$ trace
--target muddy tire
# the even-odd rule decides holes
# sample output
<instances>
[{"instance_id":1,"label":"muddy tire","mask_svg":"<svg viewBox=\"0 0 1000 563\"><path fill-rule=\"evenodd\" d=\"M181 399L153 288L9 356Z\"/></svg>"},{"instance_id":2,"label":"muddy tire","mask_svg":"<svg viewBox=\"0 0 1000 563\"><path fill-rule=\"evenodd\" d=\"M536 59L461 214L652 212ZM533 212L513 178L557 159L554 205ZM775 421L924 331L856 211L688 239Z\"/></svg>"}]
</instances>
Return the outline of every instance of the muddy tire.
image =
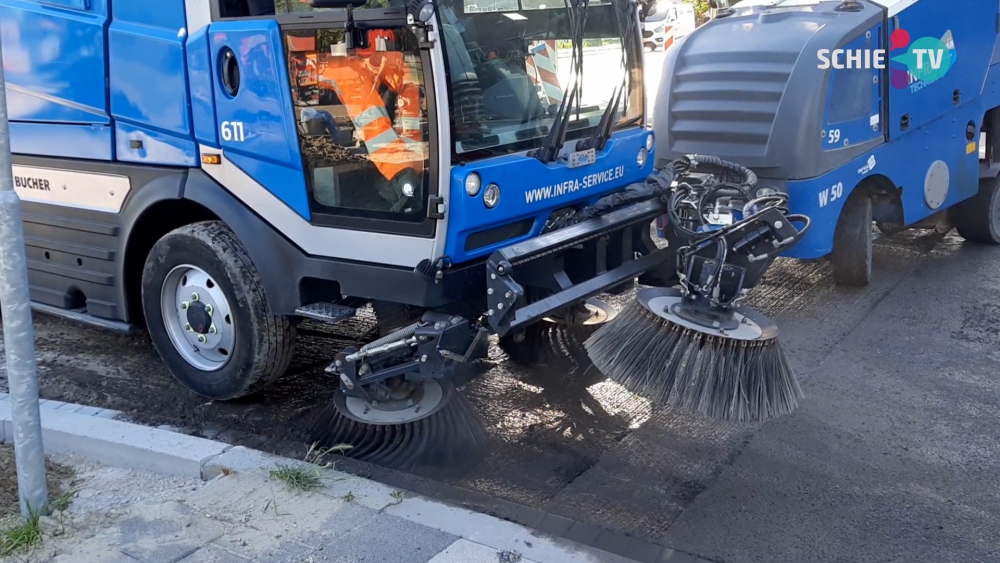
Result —
<instances>
[{"instance_id":1,"label":"muddy tire","mask_svg":"<svg viewBox=\"0 0 1000 563\"><path fill-rule=\"evenodd\" d=\"M279 378L288 368L294 347L295 329L289 318L272 314L258 273L235 234L222 222L210 221L183 226L162 237L150 251L145 264L142 281L142 303L151 340L168 369L183 385L196 394L215 400L231 400L258 392Z\"/></svg>"},{"instance_id":2,"label":"muddy tire","mask_svg":"<svg viewBox=\"0 0 1000 563\"><path fill-rule=\"evenodd\" d=\"M980 180L978 194L956 205L953 211L953 219L960 236L970 242L993 245L1000 245L1000 178L989 178Z\"/></svg>"},{"instance_id":3,"label":"muddy tire","mask_svg":"<svg viewBox=\"0 0 1000 563\"><path fill-rule=\"evenodd\" d=\"M383 301L372 301L372 308L375 313L378 326L379 337L384 337L395 331L410 325L420 320L425 310L419 307Z\"/></svg>"},{"instance_id":4,"label":"muddy tire","mask_svg":"<svg viewBox=\"0 0 1000 563\"><path fill-rule=\"evenodd\" d=\"M873 261L872 204L870 196L862 190L855 189L847 199L841 213L835 230L831 258L834 280L837 285L849 287L866 287L872 279Z\"/></svg>"}]
</instances>

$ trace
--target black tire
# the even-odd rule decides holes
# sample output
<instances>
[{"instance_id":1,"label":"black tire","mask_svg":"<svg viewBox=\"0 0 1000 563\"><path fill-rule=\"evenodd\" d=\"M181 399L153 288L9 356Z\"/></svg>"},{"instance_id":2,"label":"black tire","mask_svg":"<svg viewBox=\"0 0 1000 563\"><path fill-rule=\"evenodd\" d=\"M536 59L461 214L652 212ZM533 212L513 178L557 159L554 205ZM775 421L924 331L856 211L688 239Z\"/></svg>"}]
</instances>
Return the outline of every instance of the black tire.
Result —
<instances>
[{"instance_id":1,"label":"black tire","mask_svg":"<svg viewBox=\"0 0 1000 563\"><path fill-rule=\"evenodd\" d=\"M421 319L425 309L418 307L384 301L372 301L372 308L375 314L378 325L379 337L384 337L395 331L410 325Z\"/></svg>"},{"instance_id":2,"label":"black tire","mask_svg":"<svg viewBox=\"0 0 1000 563\"><path fill-rule=\"evenodd\" d=\"M513 363L521 365L533 365L542 361L547 347L544 336L552 327L552 323L543 320L527 326L520 334L511 333L499 338L498 343L499 347ZM520 342L515 338L520 337Z\"/></svg>"},{"instance_id":3,"label":"black tire","mask_svg":"<svg viewBox=\"0 0 1000 563\"><path fill-rule=\"evenodd\" d=\"M142 281L142 303L151 340L169 370L186 388L199 395L215 400L231 400L258 392L282 376L290 365L295 341L295 327L288 317L274 315L271 311L258 273L235 234L221 221L210 221L191 224L175 229L160 239L151 250L145 264ZM230 319L221 318L219 334L232 326L233 349L224 353L227 359L222 367L211 371L201 369L185 359L174 344L166 327L161 302L161 289L171 271L182 265L193 265L208 275L207 287L217 287L225 297ZM175 313L167 312L166 317L170 318Z\"/></svg>"},{"instance_id":4,"label":"black tire","mask_svg":"<svg viewBox=\"0 0 1000 563\"><path fill-rule=\"evenodd\" d=\"M855 189L845 202L838 221L834 236L831 259L833 266L833 277L837 285L851 287L862 287L868 285L872 279L873 259L872 205L869 195L862 190Z\"/></svg>"},{"instance_id":5,"label":"black tire","mask_svg":"<svg viewBox=\"0 0 1000 563\"><path fill-rule=\"evenodd\" d=\"M955 206L953 218L959 235L969 242L993 245L1000 245L1000 178L989 178L980 180L978 194L960 203Z\"/></svg>"},{"instance_id":6,"label":"black tire","mask_svg":"<svg viewBox=\"0 0 1000 563\"><path fill-rule=\"evenodd\" d=\"M569 325L544 319L539 320L523 329L523 339L519 342L515 339L518 334L512 333L499 338L498 345L513 363L527 366L542 363L553 356L556 331L563 331L572 340L583 341L617 315L617 311L609 304L597 299L588 301L603 311L601 320L593 324L583 324Z\"/></svg>"},{"instance_id":7,"label":"black tire","mask_svg":"<svg viewBox=\"0 0 1000 563\"><path fill-rule=\"evenodd\" d=\"M904 226L888 222L876 221L876 225L881 233L887 236L892 236L906 231L906 227Z\"/></svg>"}]
</instances>

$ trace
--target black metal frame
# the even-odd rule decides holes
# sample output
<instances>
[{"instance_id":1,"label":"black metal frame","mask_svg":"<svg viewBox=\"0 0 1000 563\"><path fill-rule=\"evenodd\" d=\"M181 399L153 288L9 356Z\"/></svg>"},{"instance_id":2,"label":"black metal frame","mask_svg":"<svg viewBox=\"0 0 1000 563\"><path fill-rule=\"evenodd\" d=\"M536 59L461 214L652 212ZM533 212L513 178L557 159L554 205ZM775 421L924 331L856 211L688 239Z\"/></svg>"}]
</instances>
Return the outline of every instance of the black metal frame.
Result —
<instances>
[{"instance_id":1,"label":"black metal frame","mask_svg":"<svg viewBox=\"0 0 1000 563\"><path fill-rule=\"evenodd\" d=\"M413 342L398 345L399 353L392 355L394 350L389 351L385 357L390 365L372 371L366 367L367 363L360 359L351 361L349 357L360 352L355 347L348 348L338 353L332 366L326 371L338 376L342 382L341 391L347 395L369 400L368 394L363 387L401 375L409 380L441 379L447 377L446 361L470 362L475 360L474 353L487 335L483 328L475 328L469 320L459 316L428 312L421 319L421 326L416 329L410 338Z\"/></svg>"},{"instance_id":2,"label":"black metal frame","mask_svg":"<svg viewBox=\"0 0 1000 563\"><path fill-rule=\"evenodd\" d=\"M666 212L666 205L657 198L613 211L603 216L585 221L496 251L487 262L488 323L491 329L501 336L525 327L551 314L612 288L616 288L661 265L672 257L675 248L658 249L651 239L650 222Z\"/></svg>"}]
</instances>

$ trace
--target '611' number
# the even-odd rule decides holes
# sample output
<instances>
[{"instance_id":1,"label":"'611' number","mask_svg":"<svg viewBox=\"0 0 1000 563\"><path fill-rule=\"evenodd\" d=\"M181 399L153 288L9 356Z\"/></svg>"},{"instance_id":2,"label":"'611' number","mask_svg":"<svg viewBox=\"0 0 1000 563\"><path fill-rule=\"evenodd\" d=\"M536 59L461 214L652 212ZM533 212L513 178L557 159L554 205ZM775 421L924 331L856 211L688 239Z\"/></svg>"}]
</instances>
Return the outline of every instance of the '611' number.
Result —
<instances>
[{"instance_id":1,"label":"'611' number","mask_svg":"<svg viewBox=\"0 0 1000 563\"><path fill-rule=\"evenodd\" d=\"M228 142L229 141L241 142L245 141L244 122L234 122L226 121L221 123L221 135L223 140Z\"/></svg>"}]
</instances>

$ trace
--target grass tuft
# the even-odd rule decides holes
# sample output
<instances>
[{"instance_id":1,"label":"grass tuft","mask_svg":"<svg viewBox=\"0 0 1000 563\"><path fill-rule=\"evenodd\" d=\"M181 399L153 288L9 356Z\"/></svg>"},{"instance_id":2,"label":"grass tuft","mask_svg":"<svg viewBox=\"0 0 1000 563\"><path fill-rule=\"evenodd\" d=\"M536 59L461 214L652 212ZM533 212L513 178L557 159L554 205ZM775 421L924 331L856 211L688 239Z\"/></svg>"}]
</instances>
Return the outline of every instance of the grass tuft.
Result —
<instances>
[{"instance_id":1,"label":"grass tuft","mask_svg":"<svg viewBox=\"0 0 1000 563\"><path fill-rule=\"evenodd\" d=\"M317 472L312 472L302 467L278 464L275 469L268 470L271 478L281 481L288 487L295 490L307 491L316 489L322 487L322 482Z\"/></svg>"},{"instance_id":2,"label":"grass tuft","mask_svg":"<svg viewBox=\"0 0 1000 563\"><path fill-rule=\"evenodd\" d=\"M41 541L42 535L38 516L36 515L26 520L18 518L13 520L9 523L0 526L0 557L6 557L28 549Z\"/></svg>"},{"instance_id":3,"label":"grass tuft","mask_svg":"<svg viewBox=\"0 0 1000 563\"><path fill-rule=\"evenodd\" d=\"M325 469L330 468L335 468L335 462L324 462L324 458L331 453L339 453L343 459L345 452L354 447L348 444L339 444L329 448L322 448L318 447L318 443L313 443L310 447L304 458L304 462L320 466Z\"/></svg>"},{"instance_id":4,"label":"grass tuft","mask_svg":"<svg viewBox=\"0 0 1000 563\"><path fill-rule=\"evenodd\" d=\"M74 497L78 491L78 489L73 488L62 493L50 500L49 507L53 512L58 512L65 511L70 505Z\"/></svg>"}]
</instances>

